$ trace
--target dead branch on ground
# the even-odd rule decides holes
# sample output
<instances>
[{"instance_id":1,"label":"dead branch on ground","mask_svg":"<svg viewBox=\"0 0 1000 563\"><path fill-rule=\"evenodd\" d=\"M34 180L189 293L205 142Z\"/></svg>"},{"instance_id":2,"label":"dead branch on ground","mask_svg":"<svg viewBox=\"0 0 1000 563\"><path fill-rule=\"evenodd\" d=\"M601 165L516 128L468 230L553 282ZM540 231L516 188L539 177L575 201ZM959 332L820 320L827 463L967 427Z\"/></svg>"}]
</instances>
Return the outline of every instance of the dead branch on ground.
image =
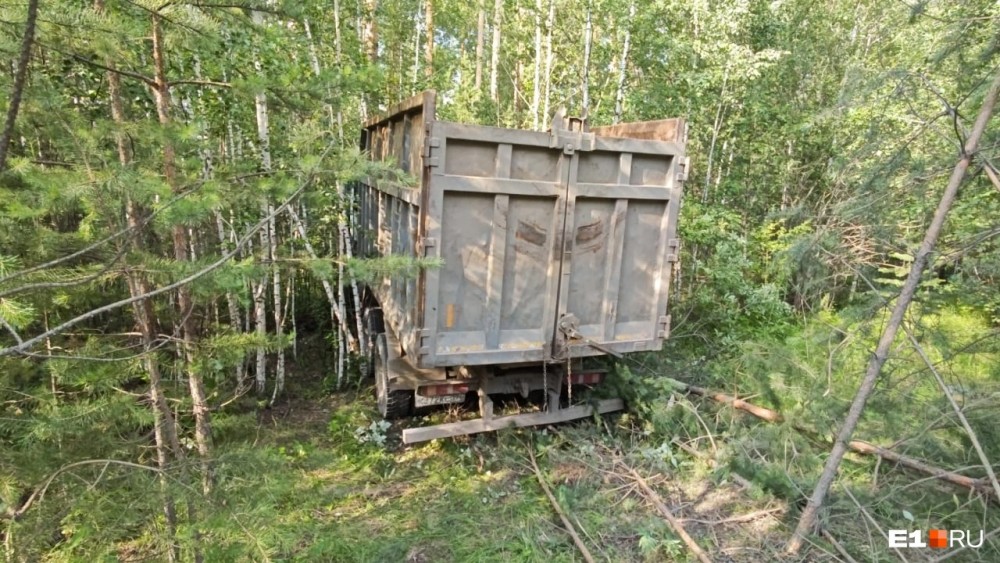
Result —
<instances>
[{"instance_id":1,"label":"dead branch on ground","mask_svg":"<svg viewBox=\"0 0 1000 563\"><path fill-rule=\"evenodd\" d=\"M703 563L711 563L711 560L704 551L685 530L681 521L675 517L663 501L659 494L654 491L649 485L646 480L633 469L620 461L618 463L629 475L634 482L639 485L647 499L661 514L673 530L682 540L696 557Z\"/></svg>"},{"instance_id":2,"label":"dead branch on ground","mask_svg":"<svg viewBox=\"0 0 1000 563\"><path fill-rule=\"evenodd\" d=\"M533 450L533 446L529 444L528 448L529 456L533 470L540 485L559 516L566 530L570 535L585 561L589 563L594 563L594 559L573 526L564 510L560 505L551 491L542 474L536 461Z\"/></svg>"}]
</instances>

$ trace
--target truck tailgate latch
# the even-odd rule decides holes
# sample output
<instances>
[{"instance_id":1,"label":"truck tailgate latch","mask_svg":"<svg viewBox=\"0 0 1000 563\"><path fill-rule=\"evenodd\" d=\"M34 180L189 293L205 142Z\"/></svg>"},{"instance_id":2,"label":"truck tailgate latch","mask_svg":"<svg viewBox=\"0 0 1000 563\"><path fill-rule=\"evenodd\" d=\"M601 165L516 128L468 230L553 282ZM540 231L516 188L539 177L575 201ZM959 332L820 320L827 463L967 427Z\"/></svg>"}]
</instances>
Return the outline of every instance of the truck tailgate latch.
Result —
<instances>
[{"instance_id":1,"label":"truck tailgate latch","mask_svg":"<svg viewBox=\"0 0 1000 563\"><path fill-rule=\"evenodd\" d=\"M579 331L579 320L571 313L566 313L560 317L558 324L559 330L566 336L567 340L578 340L595 349L618 358L623 358L621 354L582 335Z\"/></svg>"}]
</instances>

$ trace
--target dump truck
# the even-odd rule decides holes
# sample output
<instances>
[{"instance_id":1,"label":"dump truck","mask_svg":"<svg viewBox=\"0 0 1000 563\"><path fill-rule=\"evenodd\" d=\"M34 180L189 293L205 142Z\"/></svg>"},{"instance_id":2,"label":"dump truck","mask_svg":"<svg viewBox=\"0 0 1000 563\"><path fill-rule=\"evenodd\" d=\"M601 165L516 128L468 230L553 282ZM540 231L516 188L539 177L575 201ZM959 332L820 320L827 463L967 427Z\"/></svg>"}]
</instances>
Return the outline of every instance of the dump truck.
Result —
<instances>
[{"instance_id":1,"label":"dump truck","mask_svg":"<svg viewBox=\"0 0 1000 563\"><path fill-rule=\"evenodd\" d=\"M621 398L564 405L574 386L593 386L603 381L604 371L584 368L583 358L660 350L671 329L668 305L672 269L678 259L677 218L688 167L685 121L677 118L589 128L585 120L554 115L550 131L530 131L449 122L435 118L436 93L427 91L399 104L365 124L360 145L370 159L389 163L419 180L415 188L372 177L356 183L350 188L354 203L349 225L352 248L359 257L398 256L433 259L435 266L420 269L417 275L390 276L367 287L363 313L379 411L387 419L407 417L416 409L465 401L468 393L478 394L480 419L403 430L404 444L518 426L550 424L623 409ZM492 395L529 393L542 390L542 411L494 417Z\"/></svg>"}]
</instances>

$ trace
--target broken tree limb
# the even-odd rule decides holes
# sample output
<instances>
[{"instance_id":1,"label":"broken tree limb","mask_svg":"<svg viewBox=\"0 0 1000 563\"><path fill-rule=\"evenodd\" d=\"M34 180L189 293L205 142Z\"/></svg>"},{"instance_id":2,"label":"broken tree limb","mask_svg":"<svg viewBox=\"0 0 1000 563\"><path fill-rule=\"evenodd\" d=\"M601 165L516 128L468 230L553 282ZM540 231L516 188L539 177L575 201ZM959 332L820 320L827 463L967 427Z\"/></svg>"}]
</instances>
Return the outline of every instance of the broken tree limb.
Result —
<instances>
[{"instance_id":1,"label":"broken tree limb","mask_svg":"<svg viewBox=\"0 0 1000 563\"><path fill-rule=\"evenodd\" d=\"M704 551L685 530L681 521L676 518L665 504L659 494L654 491L649 485L635 470L621 462L617 462L629 473L629 475L643 491L645 496L654 506L658 510L674 531L682 540L701 563L711 563L711 560Z\"/></svg>"},{"instance_id":2,"label":"broken tree limb","mask_svg":"<svg viewBox=\"0 0 1000 563\"><path fill-rule=\"evenodd\" d=\"M825 539L830 542L842 557L849 563L858 563L846 550L841 543L836 540L828 530L824 529L820 531Z\"/></svg>"},{"instance_id":3,"label":"broken tree limb","mask_svg":"<svg viewBox=\"0 0 1000 563\"><path fill-rule=\"evenodd\" d=\"M532 447L534 446L529 445L528 450L531 463L537 479L541 487L559 516L565 528L572 538L576 546L587 563L594 563L594 559L580 537L563 509L560 505L548 486L537 464Z\"/></svg>"},{"instance_id":4,"label":"broken tree limb","mask_svg":"<svg viewBox=\"0 0 1000 563\"><path fill-rule=\"evenodd\" d=\"M848 449L856 453L878 456L883 459L896 463L904 467L925 473L943 481L974 490L986 496L992 496L993 492L988 482L984 480L966 476L939 468L918 460L864 441L852 440L847 445Z\"/></svg>"},{"instance_id":5,"label":"broken tree limb","mask_svg":"<svg viewBox=\"0 0 1000 563\"><path fill-rule=\"evenodd\" d=\"M910 330L904 327L905 332L918 354L928 367L968 436L983 465L988 477L988 481L991 485L997 499L1000 499L1000 484L989 460L975 432L940 374Z\"/></svg>"},{"instance_id":6,"label":"broken tree limb","mask_svg":"<svg viewBox=\"0 0 1000 563\"><path fill-rule=\"evenodd\" d=\"M858 454L872 455L910 469L924 473L946 482L970 489L999 501L1000 497L993 491L990 480L976 478L963 475L934 466L919 460L861 440L853 440L847 443L847 449ZM749 413L767 422L780 422L784 420L783 416L776 411L748 403L728 395L693 386L671 379L671 383L678 388L719 402ZM797 431L808 433L805 429L794 427Z\"/></svg>"},{"instance_id":7,"label":"broken tree limb","mask_svg":"<svg viewBox=\"0 0 1000 563\"><path fill-rule=\"evenodd\" d=\"M786 509L783 507L777 507L775 508L761 510L737 516L716 520L703 520L688 518L681 519L680 521L685 523L690 522L711 525L718 525L734 523L743 523L748 522L775 514L784 512Z\"/></svg>"},{"instance_id":8,"label":"broken tree limb","mask_svg":"<svg viewBox=\"0 0 1000 563\"><path fill-rule=\"evenodd\" d=\"M812 528L845 453L882 369L888 358L893 343L918 286L923 272L971 162L978 150L980 140L992 115L1000 90L1000 73L997 73L984 99L971 132L962 149L960 157L954 168L911 266L909 273L867 368L812 494L786 547L786 553L793 555L798 553L807 534Z\"/></svg>"},{"instance_id":9,"label":"broken tree limb","mask_svg":"<svg viewBox=\"0 0 1000 563\"><path fill-rule=\"evenodd\" d=\"M783 418L781 414L773 410L758 406L752 404L733 396L718 392L707 390L703 388L676 381L675 382L685 390L691 393L717 401L731 406L736 409L751 413L755 416L764 420L775 423L782 422Z\"/></svg>"}]
</instances>

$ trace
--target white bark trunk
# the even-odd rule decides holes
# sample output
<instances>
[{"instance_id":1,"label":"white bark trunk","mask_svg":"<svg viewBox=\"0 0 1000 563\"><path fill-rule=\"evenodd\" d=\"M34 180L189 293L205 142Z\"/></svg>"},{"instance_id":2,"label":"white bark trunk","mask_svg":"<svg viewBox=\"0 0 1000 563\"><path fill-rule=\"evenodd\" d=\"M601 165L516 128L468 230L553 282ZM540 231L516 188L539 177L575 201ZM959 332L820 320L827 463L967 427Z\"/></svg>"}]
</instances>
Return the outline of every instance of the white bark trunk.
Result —
<instances>
[{"instance_id":1,"label":"white bark trunk","mask_svg":"<svg viewBox=\"0 0 1000 563\"><path fill-rule=\"evenodd\" d=\"M284 318L282 304L283 300L281 271L278 262L278 247L277 243L278 235L274 213L274 206L269 202L267 206L268 216L270 217L268 229L270 231L269 240L270 245L269 254L272 272L273 306L273 314L275 325L275 335L280 343L284 336ZM275 384L271 400L273 406L283 389L285 381L285 355L283 346L278 345L275 372Z\"/></svg>"},{"instance_id":2,"label":"white bark trunk","mask_svg":"<svg viewBox=\"0 0 1000 563\"><path fill-rule=\"evenodd\" d=\"M434 32L433 5L432 0L424 0L424 22L426 39L425 50L425 65L424 72L426 77L430 78L433 73Z\"/></svg>"},{"instance_id":3,"label":"white bark trunk","mask_svg":"<svg viewBox=\"0 0 1000 563\"><path fill-rule=\"evenodd\" d=\"M339 315L339 306L333 285L327 280L321 280L321 284L327 297L331 310L331 322L334 327L339 327L340 331L346 334L345 339L351 334L345 319ZM318 255L308 238L306 225L302 219L295 211L293 206L288 206L287 211L294 227L302 239L307 253L313 259L317 259Z\"/></svg>"},{"instance_id":4,"label":"white bark trunk","mask_svg":"<svg viewBox=\"0 0 1000 563\"><path fill-rule=\"evenodd\" d=\"M503 0L495 0L493 20L493 31L491 61L490 94L491 99L495 102L499 102L498 93L498 84L500 57L501 37L501 24L503 5Z\"/></svg>"},{"instance_id":5,"label":"white bark trunk","mask_svg":"<svg viewBox=\"0 0 1000 563\"><path fill-rule=\"evenodd\" d=\"M707 202L711 175L714 165L715 149L717 141L722 125L725 106L729 72L729 67L727 66L724 71L723 80L720 93L720 98L713 127L706 168L706 174L702 197L702 203Z\"/></svg>"},{"instance_id":6,"label":"white bark trunk","mask_svg":"<svg viewBox=\"0 0 1000 563\"><path fill-rule=\"evenodd\" d=\"M542 116L542 130L547 130L550 113L551 76L553 61L552 37L555 14L555 7L554 0L549 0L549 9L546 21L545 52L546 50L545 73L544 96Z\"/></svg>"},{"instance_id":7,"label":"white bark trunk","mask_svg":"<svg viewBox=\"0 0 1000 563\"><path fill-rule=\"evenodd\" d=\"M631 39L631 25L635 17L636 8L634 0L629 4L629 16L626 22L626 27L617 87L615 109L613 123L619 123L623 115L624 93L627 74L628 61Z\"/></svg>"},{"instance_id":8,"label":"white bark trunk","mask_svg":"<svg viewBox=\"0 0 1000 563\"><path fill-rule=\"evenodd\" d=\"M270 171L272 166L270 150L268 111L266 94L258 91L255 95L255 111L259 149L259 153L263 170ZM256 330L257 334L261 339L266 338L266 291L269 278L265 275L260 279L253 282ZM262 393L266 384L266 350L264 346L257 346L256 379L257 392ZM260 254L264 263L269 262L272 245L272 238L271 225L266 225L260 232ZM254 68L259 75L262 71L262 66L259 55L254 52ZM253 12L252 16L253 22L257 25L263 25L263 16L261 12ZM268 216L270 207L265 198L261 203L261 213L264 218Z\"/></svg>"},{"instance_id":9,"label":"white bark trunk","mask_svg":"<svg viewBox=\"0 0 1000 563\"><path fill-rule=\"evenodd\" d=\"M534 21L534 70L533 91L531 111L533 118L533 129L538 131L540 123L540 98L541 90L540 85L542 58L542 39L541 24L542 0L536 0L536 7Z\"/></svg>"},{"instance_id":10,"label":"white bark trunk","mask_svg":"<svg viewBox=\"0 0 1000 563\"><path fill-rule=\"evenodd\" d=\"M585 119L588 114L590 105L589 88L589 68L591 55L592 39L592 7L589 1L586 10L586 14L584 34L584 45L583 74L581 90L582 90L582 115Z\"/></svg>"},{"instance_id":11,"label":"white bark trunk","mask_svg":"<svg viewBox=\"0 0 1000 563\"><path fill-rule=\"evenodd\" d=\"M477 28L476 60L475 79L475 87L477 94L481 93L483 68L483 58L485 31L485 26L486 12L484 8L484 0L479 0L479 4Z\"/></svg>"},{"instance_id":12,"label":"white bark trunk","mask_svg":"<svg viewBox=\"0 0 1000 563\"><path fill-rule=\"evenodd\" d=\"M337 286L338 292L337 298L338 306L338 316L343 319L346 315L344 284L345 272L343 260L338 262L338 282ZM344 345L345 339L349 337L351 331L344 331L340 340L341 344L341 352L338 365L338 371L337 388L341 390L345 377L344 366L346 349ZM346 240L344 237L344 229L340 230L340 242L338 255L342 257L345 255Z\"/></svg>"}]
</instances>

